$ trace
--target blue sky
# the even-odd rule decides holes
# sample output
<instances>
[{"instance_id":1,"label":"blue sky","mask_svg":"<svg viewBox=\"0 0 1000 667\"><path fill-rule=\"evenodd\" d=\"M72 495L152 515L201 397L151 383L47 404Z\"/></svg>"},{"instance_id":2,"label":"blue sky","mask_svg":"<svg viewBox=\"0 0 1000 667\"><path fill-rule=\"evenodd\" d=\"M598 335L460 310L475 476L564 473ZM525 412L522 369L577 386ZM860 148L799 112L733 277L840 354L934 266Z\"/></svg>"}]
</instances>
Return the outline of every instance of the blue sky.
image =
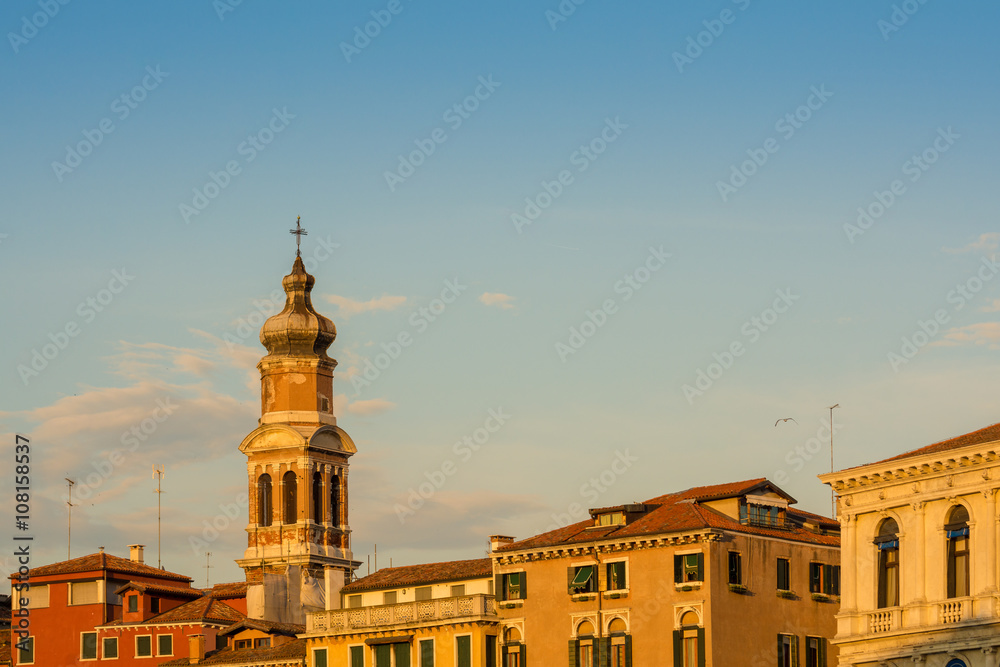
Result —
<instances>
[{"instance_id":1,"label":"blue sky","mask_svg":"<svg viewBox=\"0 0 1000 667\"><path fill-rule=\"evenodd\" d=\"M829 512L829 491L814 476L829 469L827 407L837 402L837 466L856 465L995 423L1000 330L1000 281L991 262L1000 242L994 189L998 45L989 32L1000 12L991 2L715 3L583 3L557 21L560 3L229 3L53 4L15 1L1 7L4 218L0 225L0 278L4 321L0 429L11 457L15 431L31 437L38 559L65 557L65 477L97 482L74 511L74 555L156 541L152 465L165 465L163 565L203 580L204 549L213 551L213 580L237 580L244 523L220 518L245 489L245 458L236 450L260 412L255 364L264 351L246 321L259 322L295 255L288 229L301 214L317 308L337 323L337 417L358 444L351 475L353 547L360 561L375 549L398 564L481 556L488 534L535 535L582 508L639 500L691 486L767 475L812 511ZM367 385L358 379L387 343L405 332L414 340ZM502 408L510 418L471 455L456 445ZM432 321L422 315L449 282L459 283L459 297ZM144 435L105 476L100 472L134 427ZM66 344L35 374L23 371L53 338ZM420 497L449 460L457 472ZM903 339L922 344L907 358ZM349 47L366 27L375 36Z\"/></svg>"}]
</instances>

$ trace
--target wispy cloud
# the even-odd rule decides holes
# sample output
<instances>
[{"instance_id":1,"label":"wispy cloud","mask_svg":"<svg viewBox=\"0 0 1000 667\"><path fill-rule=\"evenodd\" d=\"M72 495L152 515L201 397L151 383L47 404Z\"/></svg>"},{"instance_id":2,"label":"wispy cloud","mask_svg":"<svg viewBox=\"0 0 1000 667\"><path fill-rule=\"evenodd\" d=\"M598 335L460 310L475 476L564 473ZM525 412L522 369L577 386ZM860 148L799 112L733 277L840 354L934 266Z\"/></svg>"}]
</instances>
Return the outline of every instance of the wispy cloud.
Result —
<instances>
[{"instance_id":1,"label":"wispy cloud","mask_svg":"<svg viewBox=\"0 0 1000 667\"><path fill-rule=\"evenodd\" d=\"M370 416L386 412L395 408L396 404L390 401L380 398L357 401L353 402L347 405L347 411L351 413L366 416Z\"/></svg>"},{"instance_id":2,"label":"wispy cloud","mask_svg":"<svg viewBox=\"0 0 1000 667\"><path fill-rule=\"evenodd\" d=\"M987 322L951 329L946 332L941 340L931 345L944 346L973 345L986 347L991 350L1000 350L1000 322Z\"/></svg>"},{"instance_id":3,"label":"wispy cloud","mask_svg":"<svg viewBox=\"0 0 1000 667\"><path fill-rule=\"evenodd\" d=\"M345 319L361 313L377 311L390 311L400 307L408 300L405 296L399 296L385 295L365 301L361 301L338 295L325 295L326 301L338 307L338 316Z\"/></svg>"},{"instance_id":4,"label":"wispy cloud","mask_svg":"<svg viewBox=\"0 0 1000 667\"><path fill-rule=\"evenodd\" d=\"M510 309L514 308L514 304L512 303L515 299L515 297L506 294L485 292L479 297L479 301L487 306L495 306L504 309Z\"/></svg>"},{"instance_id":5,"label":"wispy cloud","mask_svg":"<svg viewBox=\"0 0 1000 667\"><path fill-rule=\"evenodd\" d=\"M996 232L982 234L978 239L961 248L943 248L942 250L947 253L953 254L977 252L982 253L989 253L997 251L1000 246L1000 233Z\"/></svg>"},{"instance_id":6,"label":"wispy cloud","mask_svg":"<svg viewBox=\"0 0 1000 667\"><path fill-rule=\"evenodd\" d=\"M995 299L992 303L985 306L980 309L983 312L1000 312L1000 299Z\"/></svg>"}]
</instances>

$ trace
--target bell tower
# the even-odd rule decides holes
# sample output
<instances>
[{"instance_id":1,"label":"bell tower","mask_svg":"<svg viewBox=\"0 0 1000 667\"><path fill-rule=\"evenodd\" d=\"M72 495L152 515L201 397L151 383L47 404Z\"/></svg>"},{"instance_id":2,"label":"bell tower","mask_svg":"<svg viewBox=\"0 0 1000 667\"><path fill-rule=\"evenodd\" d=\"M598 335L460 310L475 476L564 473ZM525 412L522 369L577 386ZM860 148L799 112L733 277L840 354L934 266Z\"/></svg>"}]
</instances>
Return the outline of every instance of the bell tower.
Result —
<instances>
[{"instance_id":1,"label":"bell tower","mask_svg":"<svg viewBox=\"0 0 1000 667\"><path fill-rule=\"evenodd\" d=\"M281 622L304 623L306 610L339 608L339 590L361 564L352 558L348 517L348 460L357 450L350 436L338 426L333 407L333 376L337 362L326 354L337 335L333 322L316 312L309 297L316 279L307 273L299 251L290 272L282 281L287 301L282 311L265 321L259 336L268 354L258 362L262 388L261 416L258 427L245 438L239 448L247 457L249 512L247 551L237 563L245 571L248 584L248 616ZM305 232L297 223L298 241Z\"/></svg>"}]
</instances>

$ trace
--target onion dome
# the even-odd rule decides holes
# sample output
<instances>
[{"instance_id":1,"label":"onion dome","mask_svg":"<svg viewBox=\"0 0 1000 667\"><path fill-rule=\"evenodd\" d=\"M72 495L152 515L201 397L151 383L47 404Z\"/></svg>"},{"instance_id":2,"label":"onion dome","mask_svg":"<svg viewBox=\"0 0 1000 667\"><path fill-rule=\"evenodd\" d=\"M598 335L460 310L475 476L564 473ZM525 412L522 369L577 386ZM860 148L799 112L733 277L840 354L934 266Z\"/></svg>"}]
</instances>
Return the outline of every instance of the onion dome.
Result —
<instances>
[{"instance_id":1,"label":"onion dome","mask_svg":"<svg viewBox=\"0 0 1000 667\"><path fill-rule=\"evenodd\" d=\"M284 277L282 283L287 296L286 303L283 310L265 321L260 333L260 341L266 348L270 356L318 357L325 360L330 360L326 351L336 338L336 328L331 320L317 313L312 304L310 294L316 278L306 272L302 258L297 256L290 274Z\"/></svg>"}]
</instances>

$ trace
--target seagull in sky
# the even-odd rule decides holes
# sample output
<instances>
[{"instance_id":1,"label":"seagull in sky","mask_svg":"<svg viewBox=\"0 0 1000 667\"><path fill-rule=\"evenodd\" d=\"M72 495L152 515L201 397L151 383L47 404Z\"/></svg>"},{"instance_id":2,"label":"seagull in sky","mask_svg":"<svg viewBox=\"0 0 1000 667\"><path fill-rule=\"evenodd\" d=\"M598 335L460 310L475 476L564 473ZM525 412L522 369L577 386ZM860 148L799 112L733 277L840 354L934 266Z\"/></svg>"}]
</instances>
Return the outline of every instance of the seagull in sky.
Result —
<instances>
[{"instance_id":1,"label":"seagull in sky","mask_svg":"<svg viewBox=\"0 0 1000 667\"><path fill-rule=\"evenodd\" d=\"M789 418L779 419L776 421L774 426L776 427L779 423L783 422L792 421L797 424L797 421L790 417Z\"/></svg>"}]
</instances>

